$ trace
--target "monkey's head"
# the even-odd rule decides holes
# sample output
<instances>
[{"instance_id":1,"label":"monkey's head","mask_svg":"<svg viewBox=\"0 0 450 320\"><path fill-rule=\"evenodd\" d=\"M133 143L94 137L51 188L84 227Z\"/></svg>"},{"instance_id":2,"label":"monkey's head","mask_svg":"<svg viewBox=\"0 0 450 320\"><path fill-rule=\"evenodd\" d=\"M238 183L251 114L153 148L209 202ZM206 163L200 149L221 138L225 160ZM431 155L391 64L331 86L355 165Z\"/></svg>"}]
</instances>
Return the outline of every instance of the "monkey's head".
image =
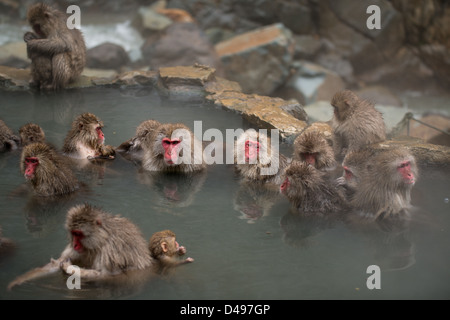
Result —
<instances>
[{"instance_id":1,"label":"monkey's head","mask_svg":"<svg viewBox=\"0 0 450 320\"><path fill-rule=\"evenodd\" d=\"M20 136L22 144L23 145L27 145L36 142L41 142L41 143L45 142L45 134L41 127L39 125L31 123L28 123L20 128L19 131Z\"/></svg>"},{"instance_id":2,"label":"monkey's head","mask_svg":"<svg viewBox=\"0 0 450 320\"><path fill-rule=\"evenodd\" d=\"M29 23L32 27L35 33L41 38L47 38L51 35L56 32L57 27L60 27L61 23L61 18L65 18L62 13L46 4L42 3L38 3L31 6L28 11L27 15L27 19ZM65 24L62 26L66 27Z\"/></svg>"},{"instance_id":3,"label":"monkey's head","mask_svg":"<svg viewBox=\"0 0 450 320\"><path fill-rule=\"evenodd\" d=\"M66 228L70 234L72 248L76 251L80 253L84 252L86 250L94 250L102 246L107 242L109 237L106 230L103 228L102 221L102 217L105 213L98 208L93 207L88 204L74 206L68 211L66 221Z\"/></svg>"},{"instance_id":4,"label":"monkey's head","mask_svg":"<svg viewBox=\"0 0 450 320\"><path fill-rule=\"evenodd\" d=\"M343 121L348 118L348 117L353 111L353 110L357 105L359 99L352 91L348 90L344 90L336 93L333 97L331 101L331 105L333 106L334 110L334 115L339 122Z\"/></svg>"},{"instance_id":5,"label":"monkey's head","mask_svg":"<svg viewBox=\"0 0 450 320\"><path fill-rule=\"evenodd\" d=\"M280 187L280 192L286 195L288 199L300 199L305 197L308 192L314 192L318 189L321 184L323 180L323 173L319 171L311 165L305 162L295 161L294 159L284 173L284 180Z\"/></svg>"},{"instance_id":6,"label":"monkey's head","mask_svg":"<svg viewBox=\"0 0 450 320\"><path fill-rule=\"evenodd\" d=\"M176 237L175 233L169 230L165 230L154 233L149 240L149 249L152 257L156 259L163 255L171 257L177 253L179 249L179 245L177 241L176 242Z\"/></svg>"},{"instance_id":7,"label":"monkey's head","mask_svg":"<svg viewBox=\"0 0 450 320\"><path fill-rule=\"evenodd\" d=\"M192 164L194 160L191 156L193 153L193 136L189 128L184 125L179 123L175 124L169 124L164 124L158 127L158 130L151 134L151 138L153 145L153 151L156 157L162 157L166 166L170 167L180 165L183 161L187 161ZM187 159L183 158L185 151L186 153Z\"/></svg>"},{"instance_id":8,"label":"monkey's head","mask_svg":"<svg viewBox=\"0 0 450 320\"><path fill-rule=\"evenodd\" d=\"M105 139L102 129L103 127L103 123L98 117L91 113L83 113L77 117L74 121L72 125L72 130L75 136L81 141L85 143L90 146L97 146L104 143Z\"/></svg>"},{"instance_id":9,"label":"monkey's head","mask_svg":"<svg viewBox=\"0 0 450 320\"><path fill-rule=\"evenodd\" d=\"M154 120L147 120L143 122L136 128L136 130L135 137L129 141L131 145L130 150L136 150L142 148L143 145L148 145L151 134L160 124L158 121Z\"/></svg>"},{"instance_id":10,"label":"monkey's head","mask_svg":"<svg viewBox=\"0 0 450 320\"><path fill-rule=\"evenodd\" d=\"M47 145L43 143L33 143L24 147L22 151L20 165L21 171L26 179L32 182L39 182L35 180L38 178L42 180L48 179L50 175L54 174L54 170L52 170L55 166L54 162L54 158L52 149Z\"/></svg>"},{"instance_id":11,"label":"monkey's head","mask_svg":"<svg viewBox=\"0 0 450 320\"><path fill-rule=\"evenodd\" d=\"M311 132L306 132L297 137L294 142L294 150L296 151L293 156L294 160L304 161L310 164L319 169L323 167L330 167L335 165L334 153L332 149L325 138L318 132L314 131L309 131Z\"/></svg>"},{"instance_id":12,"label":"monkey's head","mask_svg":"<svg viewBox=\"0 0 450 320\"><path fill-rule=\"evenodd\" d=\"M416 162L414 157L404 148L397 148L390 150L386 151L385 155L387 156L378 157L378 164L379 168L373 168L373 170L379 170L381 174L386 176L391 178L387 180L392 184L391 186L395 188L397 187L409 189L413 187L417 180L418 176L418 170Z\"/></svg>"},{"instance_id":13,"label":"monkey's head","mask_svg":"<svg viewBox=\"0 0 450 320\"><path fill-rule=\"evenodd\" d=\"M271 141L269 137L252 129L248 129L240 136L236 142L235 149L235 163L238 163L239 159L243 158L246 164L257 164L270 165L272 159L270 158L272 157L270 145Z\"/></svg>"}]
</instances>

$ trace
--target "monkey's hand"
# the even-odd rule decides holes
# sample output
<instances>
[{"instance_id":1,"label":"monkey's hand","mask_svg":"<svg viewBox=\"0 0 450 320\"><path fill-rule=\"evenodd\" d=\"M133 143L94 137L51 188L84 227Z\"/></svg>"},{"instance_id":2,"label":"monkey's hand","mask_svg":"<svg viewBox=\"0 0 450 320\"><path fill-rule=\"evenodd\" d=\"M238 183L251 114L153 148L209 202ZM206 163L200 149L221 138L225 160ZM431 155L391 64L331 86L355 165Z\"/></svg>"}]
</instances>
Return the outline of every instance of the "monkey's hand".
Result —
<instances>
[{"instance_id":1,"label":"monkey's hand","mask_svg":"<svg viewBox=\"0 0 450 320\"><path fill-rule=\"evenodd\" d=\"M24 38L23 38L26 43L27 43L32 40L37 39L38 39L38 37L35 33L31 32L27 32L24 34Z\"/></svg>"},{"instance_id":2,"label":"monkey's hand","mask_svg":"<svg viewBox=\"0 0 450 320\"><path fill-rule=\"evenodd\" d=\"M185 261L184 259L185 263L190 263L194 262L194 259L190 257L186 258Z\"/></svg>"},{"instance_id":3,"label":"monkey's hand","mask_svg":"<svg viewBox=\"0 0 450 320\"><path fill-rule=\"evenodd\" d=\"M67 260L61 261L60 265L60 269L64 271L67 274L69 274L67 270L70 265L71 267L72 263L70 258L65 259Z\"/></svg>"},{"instance_id":4,"label":"monkey's hand","mask_svg":"<svg viewBox=\"0 0 450 320\"><path fill-rule=\"evenodd\" d=\"M345 179L344 177L340 177L336 179L336 184L339 186L344 186L346 184Z\"/></svg>"},{"instance_id":5,"label":"monkey's hand","mask_svg":"<svg viewBox=\"0 0 450 320\"><path fill-rule=\"evenodd\" d=\"M115 158L115 151L114 147L107 145L101 145L98 150L100 154L96 157L99 158L105 159L109 159L111 160Z\"/></svg>"},{"instance_id":6,"label":"monkey's hand","mask_svg":"<svg viewBox=\"0 0 450 320\"><path fill-rule=\"evenodd\" d=\"M186 248L184 246L180 246L178 249L177 253L179 254L177 255L181 255L180 256L185 254L186 252Z\"/></svg>"}]
</instances>

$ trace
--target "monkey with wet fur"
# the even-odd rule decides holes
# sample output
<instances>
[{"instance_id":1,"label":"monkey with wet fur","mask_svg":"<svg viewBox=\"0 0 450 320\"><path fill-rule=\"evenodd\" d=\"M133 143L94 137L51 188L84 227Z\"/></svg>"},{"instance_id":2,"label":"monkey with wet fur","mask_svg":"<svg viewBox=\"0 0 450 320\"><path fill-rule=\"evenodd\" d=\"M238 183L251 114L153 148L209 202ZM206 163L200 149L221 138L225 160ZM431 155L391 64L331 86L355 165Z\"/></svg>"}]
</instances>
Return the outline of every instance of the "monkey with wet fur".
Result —
<instances>
[{"instance_id":1,"label":"monkey with wet fur","mask_svg":"<svg viewBox=\"0 0 450 320\"><path fill-rule=\"evenodd\" d=\"M20 144L20 138L14 134L14 132L6 125L4 121L0 119L0 152L8 151L17 149Z\"/></svg>"},{"instance_id":2,"label":"monkey with wet fur","mask_svg":"<svg viewBox=\"0 0 450 320\"><path fill-rule=\"evenodd\" d=\"M193 173L203 171L206 167L202 159L203 155L202 152L196 152L195 144L200 147L199 151L202 151L202 142L198 141L189 128L180 123L166 123L159 126L152 130L142 146L144 150L142 161L142 167L144 170L156 172L187 173Z\"/></svg>"},{"instance_id":3,"label":"monkey with wet fur","mask_svg":"<svg viewBox=\"0 0 450 320\"><path fill-rule=\"evenodd\" d=\"M149 248L152 258L157 262L156 273L165 273L168 269L184 264L193 262L195 260L193 258L189 257L185 259L178 259L178 257L184 255L186 252L186 248L183 246L179 246L178 242L176 241L176 237L175 233L169 230L163 230L153 234L149 241Z\"/></svg>"},{"instance_id":4,"label":"monkey with wet fur","mask_svg":"<svg viewBox=\"0 0 450 320\"><path fill-rule=\"evenodd\" d=\"M116 152L118 152L128 159L133 160L142 161L143 153L143 145L150 144L148 140L152 132L162 124L157 121L151 119L142 122L136 129L136 132L134 137L124 142L118 147L116 148Z\"/></svg>"},{"instance_id":5,"label":"monkey with wet fur","mask_svg":"<svg viewBox=\"0 0 450 320\"><path fill-rule=\"evenodd\" d=\"M37 3L30 7L27 14L27 19L34 32L25 32L24 39L27 45L27 50L28 56L31 60L31 68L32 82L29 84L40 89L52 90L64 88L75 80L81 74L86 63L86 48L82 33L77 29L69 29L67 26L67 16L60 11L42 3Z\"/></svg>"},{"instance_id":6,"label":"monkey with wet fur","mask_svg":"<svg viewBox=\"0 0 450 320\"><path fill-rule=\"evenodd\" d=\"M404 214L409 215L408 211L411 207L411 191L417 180L418 176L418 168L414 156L405 148L399 147L376 150L364 149L350 153L346 157L343 162L344 172L343 177L339 178L338 182L346 188L350 203L353 208L365 214L370 214L375 219L387 217L398 214Z\"/></svg>"},{"instance_id":7,"label":"monkey with wet fur","mask_svg":"<svg viewBox=\"0 0 450 320\"><path fill-rule=\"evenodd\" d=\"M297 137L294 142L293 147L293 159L295 160L304 161L312 165L316 168L320 170L333 170L336 166L336 162L333 149L328 143L321 133L317 131L311 131L307 132L304 132Z\"/></svg>"},{"instance_id":8,"label":"monkey with wet fur","mask_svg":"<svg viewBox=\"0 0 450 320\"><path fill-rule=\"evenodd\" d=\"M19 129L19 133L21 140L22 147L23 146L29 145L29 144L38 142L41 143L45 143L45 133L42 128L38 125L33 123L28 123L24 125Z\"/></svg>"},{"instance_id":9,"label":"monkey with wet fur","mask_svg":"<svg viewBox=\"0 0 450 320\"><path fill-rule=\"evenodd\" d=\"M349 152L357 150L365 145L386 140L386 132L385 125L382 114L376 109L372 103L361 99L350 90L345 90L337 93L333 96L331 103L334 109L334 114L331 123L333 130L333 147L336 158L341 159Z\"/></svg>"},{"instance_id":10,"label":"monkey with wet fur","mask_svg":"<svg viewBox=\"0 0 450 320\"><path fill-rule=\"evenodd\" d=\"M69 266L79 266L81 280L91 281L96 280L106 280L135 271L141 271L150 270L153 265L153 260L150 255L147 242L136 225L126 218L112 215L88 204L74 206L68 211L65 225L69 235L69 243L57 260L52 259L47 265L32 270L20 276L10 283L8 287L10 289L27 281L61 270L69 274Z\"/></svg>"},{"instance_id":11,"label":"monkey with wet fur","mask_svg":"<svg viewBox=\"0 0 450 320\"><path fill-rule=\"evenodd\" d=\"M278 186L282 183L281 176L290 161L290 160L276 150L272 150L272 146L271 138L252 129L248 129L239 136L235 144L235 166L241 177L249 181L266 183ZM241 152L243 156L243 162L239 160Z\"/></svg>"},{"instance_id":12,"label":"monkey with wet fur","mask_svg":"<svg viewBox=\"0 0 450 320\"><path fill-rule=\"evenodd\" d=\"M62 150L64 154L70 157L80 159L86 159L90 160L95 159L115 159L115 151L113 147L108 145L104 145L105 137L102 130L103 126L103 122L98 117L91 113L83 113L76 118L72 123L71 129L68 133L64 141L63 150Z\"/></svg>"},{"instance_id":13,"label":"monkey with wet fur","mask_svg":"<svg viewBox=\"0 0 450 320\"><path fill-rule=\"evenodd\" d=\"M313 166L305 162L297 161L293 161L287 168L284 175L284 180L280 187L280 192L284 194L298 212L305 215L312 214L317 214L322 215L338 213L347 208L347 205L344 193L339 189L337 184L333 181L328 180L325 173L317 169Z\"/></svg>"},{"instance_id":14,"label":"monkey with wet fur","mask_svg":"<svg viewBox=\"0 0 450 320\"><path fill-rule=\"evenodd\" d=\"M35 193L40 196L57 196L71 193L75 191L80 187L77 179L70 168L69 164L65 158L61 156L50 146L44 143L33 143L25 146L22 151L21 156L20 167L21 171L25 178L31 185Z\"/></svg>"}]
</instances>

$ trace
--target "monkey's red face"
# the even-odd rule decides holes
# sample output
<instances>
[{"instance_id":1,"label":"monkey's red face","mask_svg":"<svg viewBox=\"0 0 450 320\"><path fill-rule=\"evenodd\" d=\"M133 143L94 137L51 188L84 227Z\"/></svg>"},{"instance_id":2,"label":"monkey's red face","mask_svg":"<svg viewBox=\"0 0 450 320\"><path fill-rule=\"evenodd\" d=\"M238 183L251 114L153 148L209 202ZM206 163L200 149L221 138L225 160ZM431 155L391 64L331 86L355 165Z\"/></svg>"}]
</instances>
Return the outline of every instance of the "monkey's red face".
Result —
<instances>
[{"instance_id":1,"label":"monkey's red face","mask_svg":"<svg viewBox=\"0 0 450 320\"><path fill-rule=\"evenodd\" d=\"M25 160L25 178L28 179L33 179L35 175L35 172L39 164L39 159L36 157L26 157Z\"/></svg>"},{"instance_id":2,"label":"monkey's red face","mask_svg":"<svg viewBox=\"0 0 450 320\"><path fill-rule=\"evenodd\" d=\"M281 184L280 188L280 192L282 193L286 193L290 185L289 179L287 176L286 178L282 184Z\"/></svg>"},{"instance_id":3,"label":"monkey's red face","mask_svg":"<svg viewBox=\"0 0 450 320\"><path fill-rule=\"evenodd\" d=\"M179 139L175 139L163 138L162 143L162 145L164 149L164 159L166 163L170 165L177 164L178 160L180 143L182 141Z\"/></svg>"},{"instance_id":4,"label":"monkey's red face","mask_svg":"<svg viewBox=\"0 0 450 320\"><path fill-rule=\"evenodd\" d=\"M260 145L259 146L259 142L255 141L247 140L245 143L245 162L248 163L256 163L258 157Z\"/></svg>"},{"instance_id":5,"label":"monkey's red face","mask_svg":"<svg viewBox=\"0 0 450 320\"><path fill-rule=\"evenodd\" d=\"M84 237L84 235L82 231L80 230L73 230L71 231L72 239L72 246L74 250L81 253L82 252L84 248L82 243L81 242L81 241Z\"/></svg>"},{"instance_id":6,"label":"monkey's red face","mask_svg":"<svg viewBox=\"0 0 450 320\"><path fill-rule=\"evenodd\" d=\"M414 174L411 169L411 165L410 161L403 161L397 168L397 169L401 176L404 182L409 185L414 185L415 183L415 178Z\"/></svg>"},{"instance_id":7,"label":"monkey's red face","mask_svg":"<svg viewBox=\"0 0 450 320\"><path fill-rule=\"evenodd\" d=\"M98 142L99 144L103 144L105 138L101 126L97 126L95 129L96 133L98 137Z\"/></svg>"},{"instance_id":8,"label":"monkey's red face","mask_svg":"<svg viewBox=\"0 0 450 320\"><path fill-rule=\"evenodd\" d=\"M351 170L347 167L346 166L342 167L344 168L344 177L346 181L348 181L352 179L353 178L353 174Z\"/></svg>"},{"instance_id":9,"label":"monkey's red face","mask_svg":"<svg viewBox=\"0 0 450 320\"><path fill-rule=\"evenodd\" d=\"M304 161L313 166L315 166L316 161L318 153L302 153L301 156Z\"/></svg>"}]
</instances>

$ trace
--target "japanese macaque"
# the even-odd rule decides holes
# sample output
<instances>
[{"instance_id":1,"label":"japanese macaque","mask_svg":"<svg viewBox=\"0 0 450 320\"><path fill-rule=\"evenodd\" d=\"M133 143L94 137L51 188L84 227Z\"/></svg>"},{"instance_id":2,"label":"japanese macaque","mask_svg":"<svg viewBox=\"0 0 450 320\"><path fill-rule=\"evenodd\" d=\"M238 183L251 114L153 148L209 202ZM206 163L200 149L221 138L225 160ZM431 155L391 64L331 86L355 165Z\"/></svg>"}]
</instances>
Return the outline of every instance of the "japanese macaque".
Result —
<instances>
[{"instance_id":1,"label":"japanese macaque","mask_svg":"<svg viewBox=\"0 0 450 320\"><path fill-rule=\"evenodd\" d=\"M149 240L149 248L151 257L155 260L158 265L155 271L159 273L164 273L171 268L184 264L193 262L195 260L193 258L189 257L185 259L178 259L186 253L186 248L183 246L179 246L178 242L176 241L176 237L175 233L169 230L164 230L154 233Z\"/></svg>"},{"instance_id":2,"label":"japanese macaque","mask_svg":"<svg viewBox=\"0 0 450 320\"><path fill-rule=\"evenodd\" d=\"M31 60L31 68L32 82L29 84L40 89L53 90L63 88L74 81L82 72L86 63L86 48L82 33L77 28L69 29L67 26L67 15L60 11L42 3L37 3L30 7L27 14L27 19L33 30L24 34L24 40L27 45L27 50L28 56Z\"/></svg>"},{"instance_id":3,"label":"japanese macaque","mask_svg":"<svg viewBox=\"0 0 450 320\"><path fill-rule=\"evenodd\" d=\"M304 161L312 165L317 169L322 170L333 170L336 166L336 161L334 155L333 148L328 144L327 140L323 137L321 133L317 131L310 131L300 134L295 140L293 146L294 149L293 154L293 159L295 160Z\"/></svg>"},{"instance_id":4,"label":"japanese macaque","mask_svg":"<svg viewBox=\"0 0 450 320\"><path fill-rule=\"evenodd\" d=\"M333 130L333 147L336 158L341 159L349 152L357 150L365 145L377 142L384 141L386 138L385 126L382 114L374 108L373 104L367 101L361 99L348 89L335 94L330 104L334 107L334 115L331 122Z\"/></svg>"},{"instance_id":5,"label":"japanese macaque","mask_svg":"<svg viewBox=\"0 0 450 320\"><path fill-rule=\"evenodd\" d=\"M33 123L28 123L23 126L19 129L19 133L21 140L22 147L36 142L42 143L45 143L45 133L42 128L38 125Z\"/></svg>"},{"instance_id":6,"label":"japanese macaque","mask_svg":"<svg viewBox=\"0 0 450 320\"><path fill-rule=\"evenodd\" d=\"M191 173L201 171L206 167L203 161L202 146L202 142L197 140L188 127L180 123L173 124L168 122L167 124L162 124L152 131L143 145L144 152L142 162L142 166L144 170L156 172Z\"/></svg>"},{"instance_id":7,"label":"japanese macaque","mask_svg":"<svg viewBox=\"0 0 450 320\"><path fill-rule=\"evenodd\" d=\"M69 243L57 260L52 259L47 265L32 270L17 278L8 285L9 289L32 279L62 270L67 274L71 274L68 269L71 265L80 267L81 281L107 280L117 276L128 274L132 271L147 270L153 266L153 260L150 255L148 244L137 227L129 220L123 217L111 215L99 208L94 207L88 204L74 206L68 211L65 225L69 235Z\"/></svg>"},{"instance_id":8,"label":"japanese macaque","mask_svg":"<svg viewBox=\"0 0 450 320\"><path fill-rule=\"evenodd\" d=\"M346 157L343 162L344 172L343 177L339 178L339 183L346 188L350 203L352 207L361 212L372 215L375 219L382 218L401 213L407 213L411 206L411 190L415 183L418 177L418 170L415 159L406 148L396 147L391 149L373 150L365 149L350 153Z\"/></svg>"},{"instance_id":9,"label":"japanese macaque","mask_svg":"<svg viewBox=\"0 0 450 320\"><path fill-rule=\"evenodd\" d=\"M162 124L157 121L151 119L143 122L136 128L136 132L134 137L126 141L116 148L116 151L123 155L126 158L132 160L142 161L143 153L143 145L150 143L148 139L154 130Z\"/></svg>"},{"instance_id":10,"label":"japanese macaque","mask_svg":"<svg viewBox=\"0 0 450 320\"><path fill-rule=\"evenodd\" d=\"M284 176L284 181L280 187L280 192L284 194L298 212L302 214L329 214L336 213L346 208L345 196L335 183L326 179L324 172L318 170L305 162L293 161L286 170Z\"/></svg>"},{"instance_id":11,"label":"japanese macaque","mask_svg":"<svg viewBox=\"0 0 450 320\"><path fill-rule=\"evenodd\" d=\"M235 144L235 166L237 170L243 178L252 181L257 182L257 181L276 185L280 185L283 181L281 176L290 160L276 150L273 150L271 145L272 143L270 138L252 129L248 129L238 138Z\"/></svg>"},{"instance_id":12,"label":"japanese macaque","mask_svg":"<svg viewBox=\"0 0 450 320\"><path fill-rule=\"evenodd\" d=\"M0 119L0 152L8 151L17 149L20 144L20 139L18 136L14 135L14 132L6 125L4 121Z\"/></svg>"},{"instance_id":13,"label":"japanese macaque","mask_svg":"<svg viewBox=\"0 0 450 320\"><path fill-rule=\"evenodd\" d=\"M79 184L77 180L65 158L56 153L54 149L46 144L42 143L34 143L28 145L23 148L21 156L20 167L21 171L25 178L31 185L35 193L40 196L57 196L71 193L79 188Z\"/></svg>"},{"instance_id":14,"label":"japanese macaque","mask_svg":"<svg viewBox=\"0 0 450 320\"><path fill-rule=\"evenodd\" d=\"M91 113L83 113L76 118L72 123L71 129L68 133L64 141L63 149L63 153L72 158L93 160L94 159L115 159L115 151L113 147L108 145L104 145L105 137L102 130L103 126L103 122L98 117Z\"/></svg>"}]
</instances>

